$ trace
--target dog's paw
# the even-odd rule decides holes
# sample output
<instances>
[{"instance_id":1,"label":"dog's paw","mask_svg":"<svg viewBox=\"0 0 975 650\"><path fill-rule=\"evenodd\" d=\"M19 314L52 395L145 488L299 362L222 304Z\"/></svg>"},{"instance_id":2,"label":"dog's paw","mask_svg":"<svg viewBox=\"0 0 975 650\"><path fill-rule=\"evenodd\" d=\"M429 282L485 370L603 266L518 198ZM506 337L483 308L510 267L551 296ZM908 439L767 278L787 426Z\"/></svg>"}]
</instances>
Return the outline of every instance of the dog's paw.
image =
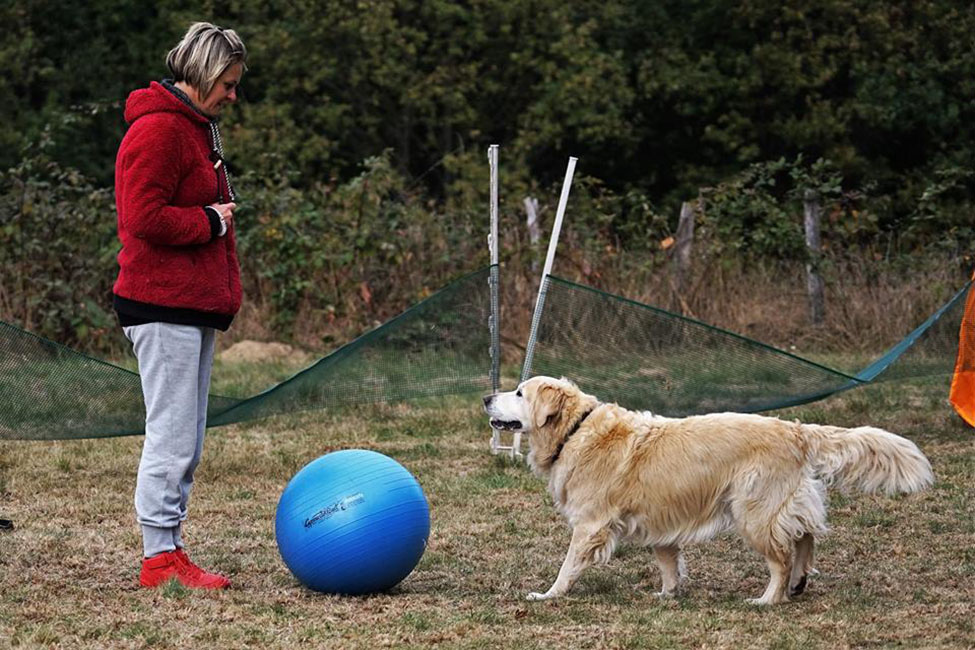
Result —
<instances>
[{"instance_id":1,"label":"dog's paw","mask_svg":"<svg viewBox=\"0 0 975 650\"><path fill-rule=\"evenodd\" d=\"M546 594L536 592L532 592L527 595L526 600L531 601L538 601L545 600L551 597Z\"/></svg>"},{"instance_id":2,"label":"dog's paw","mask_svg":"<svg viewBox=\"0 0 975 650\"><path fill-rule=\"evenodd\" d=\"M807 574L803 574L796 584L790 588L790 597L794 597L802 594L807 586Z\"/></svg>"},{"instance_id":3,"label":"dog's paw","mask_svg":"<svg viewBox=\"0 0 975 650\"><path fill-rule=\"evenodd\" d=\"M654 592L654 596L661 599L672 599L676 597L676 591L661 591L659 592Z\"/></svg>"}]
</instances>

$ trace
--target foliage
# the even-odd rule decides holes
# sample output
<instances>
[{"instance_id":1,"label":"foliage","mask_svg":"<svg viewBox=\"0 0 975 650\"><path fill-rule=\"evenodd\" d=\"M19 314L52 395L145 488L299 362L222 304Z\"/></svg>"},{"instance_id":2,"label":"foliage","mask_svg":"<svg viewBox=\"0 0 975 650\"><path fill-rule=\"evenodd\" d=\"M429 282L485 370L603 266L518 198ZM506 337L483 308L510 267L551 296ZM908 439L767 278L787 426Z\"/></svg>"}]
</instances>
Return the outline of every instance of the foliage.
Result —
<instances>
[{"instance_id":1,"label":"foliage","mask_svg":"<svg viewBox=\"0 0 975 650\"><path fill-rule=\"evenodd\" d=\"M72 182L52 190L51 206L86 187L107 203L116 149L125 129L121 110L128 92L167 75L163 58L192 21L202 19L238 29L250 54L239 104L225 117L226 148L241 176L241 239L255 268L248 290L274 309L268 320L286 328L302 317L379 319L444 278L466 269L482 249L487 200L486 145L502 144L502 218L507 227L522 228L525 196L540 198L543 227L549 225L567 155L580 158L566 237L573 243L572 262L584 276L598 277L600 263L617 264L624 251L653 266L666 258L659 244L675 231L680 203L703 196L714 255L801 259L802 191L816 189L824 205L824 247L891 260L930 253L969 266L975 249L970 221L975 161L975 51L971 47L975 6L958 0L877 3L842 0L751 1L499 0L459 3L442 0L371 0L356 2L213 0L191 7L181 0L153 2L36 0L0 5L0 67L0 170L6 170L1 199L5 228L18 221L18 191L51 181L51 170L27 159L40 153ZM63 244L69 256L103 259L113 218L106 212L95 229ZM7 296L26 280L27 263L5 250L0 285ZM22 296L14 309L8 299L3 312L30 323L38 318ZM526 263L539 255L517 234L510 257ZM106 279L77 290L104 309ZM68 318L47 319L50 334L80 331ZM47 304L43 309L76 313L76 306Z\"/></svg>"},{"instance_id":2,"label":"foliage","mask_svg":"<svg viewBox=\"0 0 975 650\"><path fill-rule=\"evenodd\" d=\"M972 207L969 198L975 190L975 173L971 169L952 165L936 170L918 201L907 230L907 236L910 242L919 247L930 241L954 258L964 257L966 261L970 260L973 250L972 243L975 239L975 227L972 223Z\"/></svg>"},{"instance_id":3,"label":"foliage","mask_svg":"<svg viewBox=\"0 0 975 650\"><path fill-rule=\"evenodd\" d=\"M97 187L77 170L62 167L47 154L49 141L45 139L38 146L28 149L18 165L0 175L0 268L4 269L4 279L0 286L0 310L6 314L14 314L27 329L57 341L74 342L96 349L108 345L108 331L116 323L108 310L114 263L114 203L111 190Z\"/></svg>"},{"instance_id":4,"label":"foliage","mask_svg":"<svg viewBox=\"0 0 975 650\"><path fill-rule=\"evenodd\" d=\"M425 296L459 270L471 270L476 258L468 258L460 269L450 251L467 249L475 235L459 218L450 219L411 195L403 177L391 167L389 153L365 160L361 174L342 184L322 184L303 191L290 186L285 178L272 184L252 174L241 178L242 194L247 197L240 215L240 247L256 292L266 291L263 298L270 302L272 323L279 332L288 333L305 305L313 305L311 317L331 321L364 312L371 321L392 316L405 305ZM396 275L397 283L388 282L390 275Z\"/></svg>"},{"instance_id":5,"label":"foliage","mask_svg":"<svg viewBox=\"0 0 975 650\"><path fill-rule=\"evenodd\" d=\"M826 221L826 236L834 235L841 244L847 244L869 226L870 219L860 221L861 227L850 228L851 220L836 218L844 213L846 205L855 195L842 193L841 176L829 161L820 159L808 166L800 155L793 162L782 158L770 162L753 164L740 174L714 187L701 189L702 234L713 246L712 253L719 257L732 256L778 259L803 259L807 253L801 217L807 200L816 203L832 217ZM829 225L843 222L846 232L838 232Z\"/></svg>"},{"instance_id":6,"label":"foliage","mask_svg":"<svg viewBox=\"0 0 975 650\"><path fill-rule=\"evenodd\" d=\"M241 108L231 118L235 158L264 175L272 159L295 174L301 189L333 177L343 180L355 175L361 161L390 149L393 166L409 178L426 173L423 184L440 199L454 180L440 161L453 152L480 151L493 141L513 148L531 176L552 183L567 154L580 156L583 170L617 192L632 186L676 204L750 164L799 155L832 160L854 186L872 179L894 198L884 222L907 218L931 173L949 164L971 164L975 54L968 38L975 24L975 7L955 0L858 4L844 0L641 2L626 0L576 2L493 0L464 5L444 1L374 0L365 3L300 1L272 6L256 0L205 3L198 13L173 0L137 6L124 0L103 0L80 6L60 0L39 0L2 9L7 29L0 37L0 61L4 68L3 142L28 142L63 113L76 114L80 121L57 142L58 160L108 184L112 153L123 128L118 111L127 92L165 74L162 58L192 19L208 19L239 29L250 47ZM18 147L0 150L1 168L14 165ZM902 176L920 174L904 189Z\"/></svg>"}]
</instances>

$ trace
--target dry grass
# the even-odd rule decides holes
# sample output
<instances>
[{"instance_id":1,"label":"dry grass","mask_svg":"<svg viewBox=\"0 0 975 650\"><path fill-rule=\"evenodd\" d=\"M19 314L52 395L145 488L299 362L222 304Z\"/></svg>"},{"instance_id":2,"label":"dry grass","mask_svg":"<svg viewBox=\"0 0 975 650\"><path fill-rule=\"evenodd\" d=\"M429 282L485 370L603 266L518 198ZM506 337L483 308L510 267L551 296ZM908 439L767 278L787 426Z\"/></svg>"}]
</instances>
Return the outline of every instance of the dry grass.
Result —
<instances>
[{"instance_id":1,"label":"dry grass","mask_svg":"<svg viewBox=\"0 0 975 650\"><path fill-rule=\"evenodd\" d=\"M445 405L379 406L338 413L311 413L210 430L186 531L189 552L204 565L231 574L236 587L224 593L199 593L172 586L150 592L136 587L140 543L131 504L141 438L44 443L0 442L0 516L15 520L15 531L0 533L0 647L127 648L160 647L252 648L328 647L697 648L845 648L858 647L960 648L972 646L975 566L975 449L971 432L950 413L944 384L883 384L848 393L783 415L839 424L872 423L915 439L932 460L939 481L930 492L904 498L831 496L831 534L820 546L817 577L798 601L771 609L755 609L742 601L761 592L766 579L763 561L730 536L687 550L691 581L686 594L666 602L651 595L660 581L647 550L625 546L608 566L591 569L567 598L555 602L525 603L526 592L547 588L556 573L568 541L568 530L553 510L542 483L521 466L487 454L487 427L473 397L452 399ZM368 447L395 457L417 475L431 503L432 529L429 547L415 572L389 594L353 599L309 592L297 583L277 556L272 519L281 489L301 466L333 448Z\"/></svg>"},{"instance_id":2,"label":"dry grass","mask_svg":"<svg viewBox=\"0 0 975 650\"><path fill-rule=\"evenodd\" d=\"M942 265L932 268L877 271L876 265L854 259L835 262L830 268L826 286L824 323L817 327L811 327L804 266L798 261L749 267L724 266L713 261L700 264L684 292L678 294L671 268L628 266L583 273L584 263L572 264L573 250L554 275L635 301L672 311L797 354L833 352L872 355L898 342L952 297L967 282L968 274ZM522 361L538 289L538 274L514 263L501 268L501 324L505 360L515 365Z\"/></svg>"},{"instance_id":3,"label":"dry grass","mask_svg":"<svg viewBox=\"0 0 975 650\"><path fill-rule=\"evenodd\" d=\"M647 253L626 252L610 246L583 246L583 236L568 225L553 272L556 276L633 300L674 311L783 349L859 352L884 350L919 325L969 279L970 268L949 264L937 256L904 260L896 263L836 255L825 264L825 322L819 327L810 327L804 261L756 261L746 264L736 257L717 259L700 250L685 287L678 291L675 269L670 261L650 258ZM344 303L336 311L305 299L296 314L290 342L309 350L327 352L388 320L444 286L405 268L406 280L397 275L397 287L383 287L390 295L383 301L368 301L358 292L343 294ZM508 241L501 248L508 253L501 269L501 321L507 362L520 363L537 295L541 264L545 251L541 244L530 255L527 242ZM276 341L281 337L269 298L275 287L249 287L242 309L221 345L228 346L240 340ZM480 248L458 258L470 261L456 271L455 278L473 270L483 262ZM531 268L532 255L537 256L537 268Z\"/></svg>"}]
</instances>

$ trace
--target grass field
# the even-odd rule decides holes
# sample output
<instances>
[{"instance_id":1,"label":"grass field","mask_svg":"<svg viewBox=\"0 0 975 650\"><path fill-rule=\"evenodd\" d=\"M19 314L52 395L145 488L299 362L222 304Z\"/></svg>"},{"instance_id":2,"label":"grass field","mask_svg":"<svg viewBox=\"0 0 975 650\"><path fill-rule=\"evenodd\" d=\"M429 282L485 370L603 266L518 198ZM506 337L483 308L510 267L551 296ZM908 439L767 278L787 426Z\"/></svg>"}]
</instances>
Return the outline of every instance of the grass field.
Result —
<instances>
[{"instance_id":1,"label":"grass field","mask_svg":"<svg viewBox=\"0 0 975 650\"><path fill-rule=\"evenodd\" d=\"M202 565L231 575L235 588L221 593L195 593L174 585L153 591L137 588L140 541L131 502L142 437L58 442L0 442L0 517L13 519L17 528L0 534L0 647L129 648L455 647L460 648L965 648L975 643L975 434L950 412L945 382L878 384L777 414L839 425L873 424L914 439L931 460L938 480L932 490L906 498L830 495L831 534L818 547L818 575L794 603L758 610L743 601L760 594L767 580L764 562L731 535L686 550L691 580L684 594L674 600L658 601L659 577L649 550L624 546L609 565L590 569L565 599L539 603L525 602L527 592L546 589L556 575L570 532L552 507L542 482L523 466L487 453L488 428L476 396L450 398L442 402L299 414L210 429L185 532L189 552ZM431 504L432 526L429 546L417 569L390 593L368 597L336 597L310 592L296 582L277 555L272 523L278 497L291 476L306 463L333 449L369 447L396 458L417 476ZM258 382L259 368L237 367L230 375Z\"/></svg>"}]
</instances>

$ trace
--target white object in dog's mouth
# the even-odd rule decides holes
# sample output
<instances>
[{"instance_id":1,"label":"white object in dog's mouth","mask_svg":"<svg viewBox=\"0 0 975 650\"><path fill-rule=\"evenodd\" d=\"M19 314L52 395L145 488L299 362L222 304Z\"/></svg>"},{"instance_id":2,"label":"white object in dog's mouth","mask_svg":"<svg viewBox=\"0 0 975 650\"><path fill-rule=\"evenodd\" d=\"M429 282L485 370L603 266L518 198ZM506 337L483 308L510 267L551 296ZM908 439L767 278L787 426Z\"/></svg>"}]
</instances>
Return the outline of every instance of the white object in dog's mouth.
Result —
<instances>
[{"instance_id":1,"label":"white object in dog's mouth","mask_svg":"<svg viewBox=\"0 0 975 650\"><path fill-rule=\"evenodd\" d=\"M505 421L497 419L491 419L490 422L491 427L495 429L508 430L518 430L522 429L522 423L517 420Z\"/></svg>"}]
</instances>

